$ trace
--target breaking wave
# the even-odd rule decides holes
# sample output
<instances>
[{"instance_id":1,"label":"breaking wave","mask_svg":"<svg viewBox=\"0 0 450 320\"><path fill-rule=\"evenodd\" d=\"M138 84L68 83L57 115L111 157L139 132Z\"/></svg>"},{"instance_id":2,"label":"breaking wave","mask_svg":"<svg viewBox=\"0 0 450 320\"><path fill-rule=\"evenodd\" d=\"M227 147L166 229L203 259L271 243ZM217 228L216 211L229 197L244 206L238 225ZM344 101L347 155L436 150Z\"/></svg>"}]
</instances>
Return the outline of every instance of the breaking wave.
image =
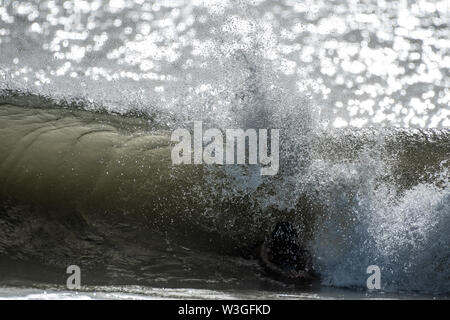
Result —
<instances>
[{"instance_id":1,"label":"breaking wave","mask_svg":"<svg viewBox=\"0 0 450 320\"><path fill-rule=\"evenodd\" d=\"M17 261L61 268L76 261L96 272L128 281L177 286L243 286L260 281L265 273L255 261L256 249L279 221L289 221L299 229L301 240L313 256L313 266L323 285L365 289L368 265L380 266L384 291L412 291L443 294L450 292L450 203L449 199L450 131L445 126L446 112L432 110L445 104L446 95L426 94L426 116L416 100L407 115L397 111L397 103L388 111L389 99L401 100L405 93L392 83L393 76L400 77L399 83L414 83L405 65L409 63L386 48L361 47L359 63L351 58L357 54L338 49L337 42L366 35L336 24L337 40L324 41L321 18L330 14L320 9L312 17L305 8L287 1L281 6L264 3L177 3L139 11L139 1L103 5L96 0L86 5L96 7L96 14L69 6L56 9L31 3L5 5L2 21L14 20L15 27L3 22L0 66L0 253L5 265L17 265ZM257 166L172 166L170 159L170 132L177 128L190 128L192 121L202 120L206 127L280 129L280 171L275 177L260 177ZM326 104L330 94L342 100L348 94L349 116ZM423 76L437 90L445 86L446 80L431 72ZM423 48L423 64L444 60L442 50L426 60L427 48ZM355 122L351 115L356 104L369 114ZM328 53L335 50L334 58L343 60L340 69L331 68ZM422 25L407 26L401 18L399 28L412 34ZM385 80L387 88L379 97L378 77ZM343 121L363 128L335 129ZM368 71L370 62L381 68L372 76ZM393 63L386 71L380 55ZM366 96L364 102L352 94L357 90ZM358 88L353 87L363 78L371 79ZM396 127L419 124L426 129ZM386 105L380 112L372 110L376 104ZM336 19L349 17L337 9ZM443 37L437 26L433 31L436 38ZM378 124L367 121L375 113ZM300 21L309 22L303 31ZM405 45L406 34L397 46ZM114 26L119 32L105 32ZM29 18L35 11L39 18ZM315 45L327 42L322 49Z\"/></svg>"}]
</instances>

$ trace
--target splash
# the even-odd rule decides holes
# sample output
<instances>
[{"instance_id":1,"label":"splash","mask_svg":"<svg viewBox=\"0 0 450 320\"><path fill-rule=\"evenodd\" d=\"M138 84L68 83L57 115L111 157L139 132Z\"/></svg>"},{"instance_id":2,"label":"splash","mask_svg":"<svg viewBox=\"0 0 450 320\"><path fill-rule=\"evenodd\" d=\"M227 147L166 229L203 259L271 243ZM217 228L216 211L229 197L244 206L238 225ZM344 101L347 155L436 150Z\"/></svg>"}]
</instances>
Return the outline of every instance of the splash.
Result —
<instances>
[{"instance_id":1,"label":"splash","mask_svg":"<svg viewBox=\"0 0 450 320\"><path fill-rule=\"evenodd\" d=\"M364 153L355 161L344 163L316 162L312 174L316 182L311 185L324 207L324 215L319 218L311 245L315 256L315 265L323 277L322 282L328 285L356 288L365 288L367 276L366 269L370 264L380 266L384 291L397 291L406 290L433 293L443 293L448 292L449 275L447 270L450 262L449 247L450 240L448 236L450 204L450 195L448 187L448 165L444 159L432 183L421 183L405 191L399 191L399 187L391 181L386 181L391 172L385 161L381 161L372 153Z\"/></svg>"}]
</instances>

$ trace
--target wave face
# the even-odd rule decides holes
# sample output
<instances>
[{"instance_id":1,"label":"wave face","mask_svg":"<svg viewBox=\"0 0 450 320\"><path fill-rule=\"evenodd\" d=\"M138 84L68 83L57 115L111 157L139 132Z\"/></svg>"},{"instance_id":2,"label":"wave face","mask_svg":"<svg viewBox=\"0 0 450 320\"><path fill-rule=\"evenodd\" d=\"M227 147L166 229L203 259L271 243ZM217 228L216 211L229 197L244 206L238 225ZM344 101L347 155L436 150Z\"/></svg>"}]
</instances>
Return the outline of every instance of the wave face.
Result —
<instances>
[{"instance_id":1,"label":"wave face","mask_svg":"<svg viewBox=\"0 0 450 320\"><path fill-rule=\"evenodd\" d=\"M72 3L3 2L0 24L0 215L0 251L3 266L17 266L20 260L60 268L76 257L87 267L113 278L120 274L128 280L168 285L258 286L265 273L253 259L256 248L279 220L290 221L300 230L301 240L312 254L314 267L324 285L365 288L368 264L380 265L384 290L444 293L450 292L449 190L450 138L448 116L448 25L444 6L421 1L400 5L375 1L360 4L352 2L309 2L176 1L169 4L150 4L139 1L112 1L108 3L94 0L79 6ZM176 128L190 128L192 121L202 120L206 128L280 128L280 171L275 177L261 177L257 166L171 166L169 133Z\"/></svg>"},{"instance_id":2,"label":"wave face","mask_svg":"<svg viewBox=\"0 0 450 320\"><path fill-rule=\"evenodd\" d=\"M108 254L117 256L122 269L133 267L133 262L123 265L126 255L122 250L130 247L130 241L136 241L150 251L151 257L160 255L165 242L170 240L196 250L235 256L248 256L266 236L276 221L288 220L302 231L302 240L313 254L315 270L320 274L323 283L336 286L362 286L365 282L364 268L371 264L379 265L383 271L386 290L408 289L422 292L445 293L447 289L449 195L448 190L448 162L450 134L444 130L371 129L316 136L309 151L309 160L303 163L302 176L292 182L291 159L285 163L279 176L264 178L250 166L173 166L170 159L171 147L168 129L149 125L147 120L68 110L28 108L4 104L0 109L2 164L0 170L1 194L3 213L2 224L7 231L0 241L3 253L14 258L50 259L47 263L59 266L82 253L84 265L114 267L117 261L107 261L104 251L109 245ZM31 217L33 226L25 232L23 222ZM49 253L45 244L56 242L55 252ZM146 255L135 263L139 265L150 258ZM22 242L28 237L34 238L28 245ZM43 228L41 237L32 234ZM158 257L162 266L168 262Z\"/></svg>"}]
</instances>

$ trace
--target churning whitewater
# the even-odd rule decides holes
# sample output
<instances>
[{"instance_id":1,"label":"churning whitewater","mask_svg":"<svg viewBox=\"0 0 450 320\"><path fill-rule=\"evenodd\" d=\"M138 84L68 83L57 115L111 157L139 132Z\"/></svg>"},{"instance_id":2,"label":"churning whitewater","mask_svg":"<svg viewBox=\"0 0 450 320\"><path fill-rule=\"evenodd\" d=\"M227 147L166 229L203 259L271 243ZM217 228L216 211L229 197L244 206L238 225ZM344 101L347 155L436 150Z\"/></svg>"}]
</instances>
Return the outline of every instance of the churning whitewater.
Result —
<instances>
[{"instance_id":1,"label":"churning whitewater","mask_svg":"<svg viewBox=\"0 0 450 320\"><path fill-rule=\"evenodd\" d=\"M448 41L445 10L438 1L433 10L419 10L427 1L402 2L398 5L373 0L362 6L346 0L343 4L254 1L178 1L165 4L130 1L23 2L0 0L0 264L1 284L40 287L42 283L63 284L67 265L81 265L86 286L143 285L149 288L199 288L226 295L227 290L290 290L315 293L326 287L366 289L368 265L380 267L383 292L450 295L450 159ZM201 122L201 131L251 130L278 133L267 138L280 148L266 153L273 165L271 174L260 174L263 167L256 157L251 163L211 163L173 160L174 132L182 132L190 141L193 127ZM299 256L276 252L277 227L291 232ZM225 139L215 144L226 149Z\"/></svg>"}]
</instances>

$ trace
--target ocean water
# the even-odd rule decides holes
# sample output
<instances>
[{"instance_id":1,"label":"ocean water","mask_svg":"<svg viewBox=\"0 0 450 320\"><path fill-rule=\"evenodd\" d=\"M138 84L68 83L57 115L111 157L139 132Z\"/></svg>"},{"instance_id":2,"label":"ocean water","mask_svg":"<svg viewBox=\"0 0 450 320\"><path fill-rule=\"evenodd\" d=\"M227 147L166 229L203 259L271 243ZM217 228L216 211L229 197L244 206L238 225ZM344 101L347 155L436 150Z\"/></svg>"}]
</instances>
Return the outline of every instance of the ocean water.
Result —
<instances>
[{"instance_id":1,"label":"ocean water","mask_svg":"<svg viewBox=\"0 0 450 320\"><path fill-rule=\"evenodd\" d=\"M145 1L0 1L0 285L1 298L247 298L446 298L450 291L450 192L448 186L450 158L450 50L448 1L172 1L162 4ZM192 121L202 121L206 128L280 128L280 168L277 176L259 176L259 165L231 166L172 166L170 159L170 134L175 128L192 128ZM259 247L278 221L288 221L298 229L301 242L311 255L316 280L306 284L271 273L260 260ZM66 267L75 264L81 267L83 288L77 293L65 290ZM381 270L382 290L368 291L366 268L376 264Z\"/></svg>"}]
</instances>

